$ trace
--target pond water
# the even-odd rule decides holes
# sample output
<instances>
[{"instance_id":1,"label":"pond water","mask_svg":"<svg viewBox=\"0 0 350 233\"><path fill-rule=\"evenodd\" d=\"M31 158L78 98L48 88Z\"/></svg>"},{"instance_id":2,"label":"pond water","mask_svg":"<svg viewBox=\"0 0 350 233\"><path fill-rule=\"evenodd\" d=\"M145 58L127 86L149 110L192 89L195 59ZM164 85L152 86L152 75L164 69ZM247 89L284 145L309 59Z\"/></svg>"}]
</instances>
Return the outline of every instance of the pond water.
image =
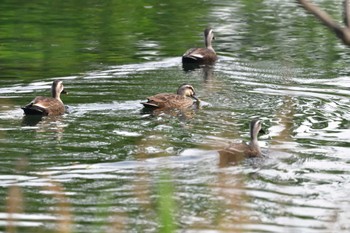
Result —
<instances>
[{"instance_id":1,"label":"pond water","mask_svg":"<svg viewBox=\"0 0 350 233\"><path fill-rule=\"evenodd\" d=\"M350 116L349 109L350 83L349 48L343 46L335 36L294 2L269 0L255 1L225 1L178 0L174 1L128 1L89 2L2 1L0 44L0 156L0 230L8 232L16 228L20 232L309 232L348 232L350 228L350 142ZM163 92L174 92L181 83L191 83L205 104L201 109L180 116L144 114L140 103L148 96ZM38 95L49 95L52 79L62 79L69 94L61 97L69 109L69 113L59 117L47 117L33 125L25 121L21 107ZM233 166L218 167L218 150L233 142L249 139L249 120L261 118L266 133L258 138L266 157L262 159L249 159ZM212 67L204 67L186 73L182 68L180 55L188 48L203 44L202 31L209 25L215 30L214 47L219 55L219 61ZM341 19L341 1L316 1L337 19Z\"/></svg>"}]
</instances>

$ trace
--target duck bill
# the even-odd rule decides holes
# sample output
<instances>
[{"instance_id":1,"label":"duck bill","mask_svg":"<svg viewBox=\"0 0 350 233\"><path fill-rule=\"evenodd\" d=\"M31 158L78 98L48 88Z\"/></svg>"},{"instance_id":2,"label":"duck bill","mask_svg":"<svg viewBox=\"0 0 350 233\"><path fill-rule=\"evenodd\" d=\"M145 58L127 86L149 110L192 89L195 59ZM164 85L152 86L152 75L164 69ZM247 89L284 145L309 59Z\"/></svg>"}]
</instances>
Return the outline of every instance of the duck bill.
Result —
<instances>
[{"instance_id":1,"label":"duck bill","mask_svg":"<svg viewBox=\"0 0 350 233\"><path fill-rule=\"evenodd\" d=\"M201 100L195 95L190 96L197 101L200 102Z\"/></svg>"},{"instance_id":2,"label":"duck bill","mask_svg":"<svg viewBox=\"0 0 350 233\"><path fill-rule=\"evenodd\" d=\"M65 94L68 95L68 92L66 90L62 90L61 94Z\"/></svg>"}]
</instances>

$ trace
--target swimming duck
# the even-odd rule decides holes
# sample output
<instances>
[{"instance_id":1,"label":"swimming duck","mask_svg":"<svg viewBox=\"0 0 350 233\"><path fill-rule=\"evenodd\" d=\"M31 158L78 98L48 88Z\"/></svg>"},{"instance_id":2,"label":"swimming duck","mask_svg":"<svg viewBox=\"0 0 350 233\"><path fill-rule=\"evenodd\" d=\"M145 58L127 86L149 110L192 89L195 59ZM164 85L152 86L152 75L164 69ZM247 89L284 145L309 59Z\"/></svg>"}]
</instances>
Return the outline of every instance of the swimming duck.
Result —
<instances>
[{"instance_id":1,"label":"swimming duck","mask_svg":"<svg viewBox=\"0 0 350 233\"><path fill-rule=\"evenodd\" d=\"M262 154L258 141L258 136L259 132L264 132L261 128L262 123L259 119L255 119L250 122L250 142L247 144L243 142L241 143L231 143L228 147L224 149L219 151L220 157L220 165L223 166L233 162L237 162L245 158L257 157L262 156Z\"/></svg>"},{"instance_id":2,"label":"swimming duck","mask_svg":"<svg viewBox=\"0 0 350 233\"><path fill-rule=\"evenodd\" d=\"M195 91L192 85L186 84L182 84L178 89L176 94L170 93L161 93L147 98L148 102L144 102L140 103L143 104L145 108L158 109L173 109L171 108L183 109L188 108L194 105L195 103L198 104L200 100L196 97ZM195 100L197 101L193 101L193 99Z\"/></svg>"},{"instance_id":3,"label":"swimming duck","mask_svg":"<svg viewBox=\"0 0 350 233\"><path fill-rule=\"evenodd\" d=\"M65 94L67 93L64 89L63 84L61 80L54 80L51 88L52 96L53 97L45 97L39 96L34 99L28 104L26 106L22 107L23 110L25 115L40 115L44 116L49 115L60 115L64 114L65 110L65 106L60 98L61 93Z\"/></svg>"},{"instance_id":4,"label":"swimming duck","mask_svg":"<svg viewBox=\"0 0 350 233\"><path fill-rule=\"evenodd\" d=\"M204 32L205 48L193 48L189 49L183 54L182 58L182 62L185 63L197 63L208 64L213 63L217 60L217 56L212 46L212 40L215 39L213 31L210 27L204 30Z\"/></svg>"}]
</instances>

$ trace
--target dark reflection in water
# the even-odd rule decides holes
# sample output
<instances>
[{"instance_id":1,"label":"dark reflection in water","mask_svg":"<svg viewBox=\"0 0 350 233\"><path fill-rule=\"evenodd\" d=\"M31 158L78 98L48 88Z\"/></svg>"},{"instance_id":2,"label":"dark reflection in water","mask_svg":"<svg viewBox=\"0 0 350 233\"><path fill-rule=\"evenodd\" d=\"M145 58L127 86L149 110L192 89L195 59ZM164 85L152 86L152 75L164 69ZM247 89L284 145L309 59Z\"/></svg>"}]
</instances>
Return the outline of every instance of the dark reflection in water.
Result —
<instances>
[{"instance_id":1,"label":"dark reflection in water","mask_svg":"<svg viewBox=\"0 0 350 233\"><path fill-rule=\"evenodd\" d=\"M197 109L154 109L144 108L141 110L141 114L149 114L149 115L154 117L168 115L173 117L177 117L180 121L184 121L189 120L195 117L196 112L199 110L199 106L195 108Z\"/></svg>"},{"instance_id":2,"label":"dark reflection in water","mask_svg":"<svg viewBox=\"0 0 350 233\"><path fill-rule=\"evenodd\" d=\"M194 64L194 65L187 69L184 69L185 72L190 74L192 72L198 72L202 73L203 77L204 84L205 83L210 83L213 78L214 80L214 72L215 66L211 65L200 65ZM192 63L188 64L191 65L191 64Z\"/></svg>"},{"instance_id":3,"label":"dark reflection in water","mask_svg":"<svg viewBox=\"0 0 350 233\"><path fill-rule=\"evenodd\" d=\"M23 115L22 121L22 125L25 126L34 126L36 125L42 120L43 116L41 115L25 115L24 117Z\"/></svg>"},{"instance_id":4,"label":"dark reflection in water","mask_svg":"<svg viewBox=\"0 0 350 233\"><path fill-rule=\"evenodd\" d=\"M63 122L64 116L46 116L30 115L32 116L26 115L28 116L23 116L22 121L22 126L24 127L28 126L33 128L37 134L37 138L49 139L53 139L57 141L61 141L64 134L64 129L66 126Z\"/></svg>"},{"instance_id":5,"label":"dark reflection in water","mask_svg":"<svg viewBox=\"0 0 350 233\"><path fill-rule=\"evenodd\" d=\"M192 71L196 69L200 69L199 68L206 65L202 65L197 63L182 63L182 69L186 72Z\"/></svg>"},{"instance_id":6,"label":"dark reflection in water","mask_svg":"<svg viewBox=\"0 0 350 233\"><path fill-rule=\"evenodd\" d=\"M210 83L214 78L214 67L212 66L205 66L202 68L203 72L203 79L205 83Z\"/></svg>"}]
</instances>

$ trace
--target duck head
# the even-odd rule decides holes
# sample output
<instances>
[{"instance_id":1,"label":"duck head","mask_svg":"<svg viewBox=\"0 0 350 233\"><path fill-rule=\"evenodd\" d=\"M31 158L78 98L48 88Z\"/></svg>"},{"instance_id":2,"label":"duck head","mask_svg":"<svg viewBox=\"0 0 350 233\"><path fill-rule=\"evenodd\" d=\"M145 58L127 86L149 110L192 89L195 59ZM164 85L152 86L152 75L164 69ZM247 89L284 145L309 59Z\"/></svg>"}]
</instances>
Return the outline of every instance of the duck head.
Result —
<instances>
[{"instance_id":1,"label":"duck head","mask_svg":"<svg viewBox=\"0 0 350 233\"><path fill-rule=\"evenodd\" d=\"M205 45L208 49L212 49L213 51L212 45L212 41L215 40L215 37L212 29L210 28L208 28L204 30Z\"/></svg>"},{"instance_id":2,"label":"duck head","mask_svg":"<svg viewBox=\"0 0 350 233\"><path fill-rule=\"evenodd\" d=\"M52 97L54 98L58 98L59 99L60 97L61 92L63 94L68 94L64 89L63 82L60 80L55 80L52 85L51 89L52 93Z\"/></svg>"},{"instance_id":3,"label":"duck head","mask_svg":"<svg viewBox=\"0 0 350 233\"><path fill-rule=\"evenodd\" d=\"M192 85L187 84L183 84L178 88L177 93L177 94L182 96L189 97L190 97L198 101L200 100L196 97L196 95L195 91Z\"/></svg>"},{"instance_id":4,"label":"duck head","mask_svg":"<svg viewBox=\"0 0 350 233\"><path fill-rule=\"evenodd\" d=\"M257 119L255 119L251 121L250 126L250 136L252 141L257 141L258 135L260 133L265 133L265 132L262 128L262 124L261 120Z\"/></svg>"}]
</instances>

